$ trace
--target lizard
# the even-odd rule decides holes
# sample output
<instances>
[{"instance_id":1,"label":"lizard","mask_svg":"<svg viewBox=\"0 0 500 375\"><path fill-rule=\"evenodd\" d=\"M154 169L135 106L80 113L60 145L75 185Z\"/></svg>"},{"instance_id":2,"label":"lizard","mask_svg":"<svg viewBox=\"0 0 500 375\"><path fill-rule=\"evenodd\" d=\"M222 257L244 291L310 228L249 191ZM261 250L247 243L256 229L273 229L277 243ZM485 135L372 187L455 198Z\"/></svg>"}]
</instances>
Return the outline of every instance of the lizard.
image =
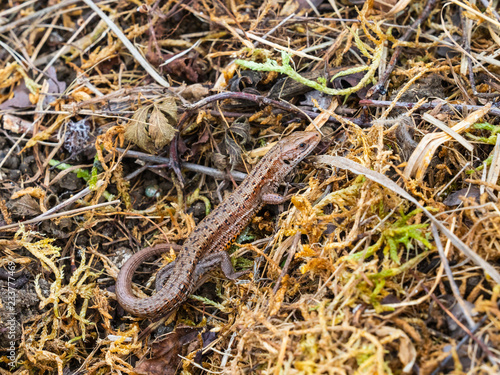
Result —
<instances>
[{"instance_id":1,"label":"lizard","mask_svg":"<svg viewBox=\"0 0 500 375\"><path fill-rule=\"evenodd\" d=\"M160 317L183 303L189 294L194 291L202 275L217 264L220 264L225 276L233 280L248 272L235 272L226 251L242 230L264 204L282 204L287 198L277 194L278 186L284 179L316 146L322 138L318 132L295 132L275 144L234 191L197 225L181 247L179 255L173 263L160 271L157 277L157 293L149 297L139 298L133 294L131 285L134 272L146 259L168 251L172 245L166 244L141 250L128 259L119 272L116 283L116 295L119 303L127 312L140 317Z\"/></svg>"}]
</instances>

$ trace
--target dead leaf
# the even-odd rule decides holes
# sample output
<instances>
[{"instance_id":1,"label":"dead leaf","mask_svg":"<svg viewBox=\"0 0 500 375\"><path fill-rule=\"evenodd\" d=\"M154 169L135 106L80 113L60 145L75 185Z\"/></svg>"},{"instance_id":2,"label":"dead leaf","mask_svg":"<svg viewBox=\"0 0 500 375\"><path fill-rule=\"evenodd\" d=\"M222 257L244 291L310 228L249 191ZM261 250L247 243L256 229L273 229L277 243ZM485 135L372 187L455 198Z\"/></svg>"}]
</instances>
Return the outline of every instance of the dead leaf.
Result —
<instances>
[{"instance_id":1,"label":"dead leaf","mask_svg":"<svg viewBox=\"0 0 500 375\"><path fill-rule=\"evenodd\" d=\"M170 121L175 122L177 121L177 106L174 99L171 97L166 97L166 98L156 104L169 118Z\"/></svg>"},{"instance_id":2,"label":"dead leaf","mask_svg":"<svg viewBox=\"0 0 500 375\"><path fill-rule=\"evenodd\" d=\"M407 179L414 176L417 181L422 181L436 151L440 145L448 141L454 140L453 136L446 132L438 132L434 133L430 133L423 137L411 156L406 167L405 166L404 174ZM491 107L491 103L488 103L482 108L469 114L466 118L450 128L455 133L460 133L466 131L482 117L487 114Z\"/></svg>"},{"instance_id":3,"label":"dead leaf","mask_svg":"<svg viewBox=\"0 0 500 375\"><path fill-rule=\"evenodd\" d=\"M339 77L334 80L333 83L334 88L339 90L348 88L356 86L361 80L364 76L366 72L359 72ZM357 97L361 99L365 99L368 91L372 86L372 84L369 84L363 88L355 93Z\"/></svg>"},{"instance_id":4,"label":"dead leaf","mask_svg":"<svg viewBox=\"0 0 500 375\"><path fill-rule=\"evenodd\" d=\"M299 7L298 10L304 10L309 11L313 9L316 9L322 2L323 4L323 0L298 0Z\"/></svg>"},{"instance_id":5,"label":"dead leaf","mask_svg":"<svg viewBox=\"0 0 500 375\"><path fill-rule=\"evenodd\" d=\"M283 6L279 14L279 16L288 16L297 11L300 5L299 5L298 1L294 0L288 0Z\"/></svg>"},{"instance_id":6,"label":"dead leaf","mask_svg":"<svg viewBox=\"0 0 500 375\"><path fill-rule=\"evenodd\" d=\"M135 144L139 147L151 153L155 152L171 142L177 130L172 126L177 120L177 107L173 98L169 97L160 102L139 108L134 114L125 131L124 135L126 140Z\"/></svg>"},{"instance_id":7,"label":"dead leaf","mask_svg":"<svg viewBox=\"0 0 500 375\"><path fill-rule=\"evenodd\" d=\"M170 124L167 118L157 106L154 106L152 113L150 117L149 132L150 137L154 140L155 148L159 149L163 147L171 141L175 135L176 130Z\"/></svg>"},{"instance_id":8,"label":"dead leaf","mask_svg":"<svg viewBox=\"0 0 500 375\"><path fill-rule=\"evenodd\" d=\"M31 102L29 98L29 91L24 82L21 82L14 90L13 97L0 105L0 110L6 110L24 108L29 108L35 106Z\"/></svg>"},{"instance_id":9,"label":"dead leaf","mask_svg":"<svg viewBox=\"0 0 500 375\"><path fill-rule=\"evenodd\" d=\"M66 88L66 82L57 80L56 68L50 66L46 73L48 77L47 80L49 86L48 87L47 95L45 96L43 105L46 106L58 99L58 96L48 95L54 93L58 94L63 93Z\"/></svg>"},{"instance_id":10,"label":"dead leaf","mask_svg":"<svg viewBox=\"0 0 500 375\"><path fill-rule=\"evenodd\" d=\"M135 372L142 374L175 375L182 359L179 355L183 355L183 346L196 340L198 336L198 330L191 327L183 327L175 329L175 331L167 335L165 339L152 344L152 358L148 359L141 359L135 368Z\"/></svg>"},{"instance_id":11,"label":"dead leaf","mask_svg":"<svg viewBox=\"0 0 500 375\"><path fill-rule=\"evenodd\" d=\"M29 195L22 195L18 200L7 202L7 206L14 216L15 215L25 217L29 217L36 216L42 213L39 204Z\"/></svg>"},{"instance_id":12,"label":"dead leaf","mask_svg":"<svg viewBox=\"0 0 500 375\"><path fill-rule=\"evenodd\" d=\"M199 149L203 147L209 140L210 139L209 135L208 126L205 126L203 131L196 142L193 143L191 147L191 153L195 155L198 153Z\"/></svg>"},{"instance_id":13,"label":"dead leaf","mask_svg":"<svg viewBox=\"0 0 500 375\"><path fill-rule=\"evenodd\" d=\"M150 139L147 131L146 124L147 115L149 108L147 105L138 109L134 114L125 130L124 134L125 140L129 141L135 144L141 148L148 151L154 152L154 145Z\"/></svg>"},{"instance_id":14,"label":"dead leaf","mask_svg":"<svg viewBox=\"0 0 500 375\"><path fill-rule=\"evenodd\" d=\"M201 334L202 345L202 349L206 348L220 336L217 332L207 331ZM207 354L202 351L204 350L198 350L195 355L193 359L196 364L202 365L203 359L206 355Z\"/></svg>"},{"instance_id":15,"label":"dead leaf","mask_svg":"<svg viewBox=\"0 0 500 375\"><path fill-rule=\"evenodd\" d=\"M201 66L197 63L196 59L190 58L179 58L163 66L165 73L179 77L184 77L188 80L192 82L198 82L199 77L202 72ZM171 59L175 55L171 54L167 54L163 56L165 60Z\"/></svg>"},{"instance_id":16,"label":"dead leaf","mask_svg":"<svg viewBox=\"0 0 500 375\"><path fill-rule=\"evenodd\" d=\"M480 192L479 188L475 187L468 188L464 188L454 192L450 193L443 201L444 204L448 206L457 206L462 203L467 198L472 198L479 202L480 196Z\"/></svg>"},{"instance_id":17,"label":"dead leaf","mask_svg":"<svg viewBox=\"0 0 500 375\"><path fill-rule=\"evenodd\" d=\"M219 170L225 170L228 166L228 160L227 156L217 152L213 152L211 157L213 165Z\"/></svg>"}]
</instances>

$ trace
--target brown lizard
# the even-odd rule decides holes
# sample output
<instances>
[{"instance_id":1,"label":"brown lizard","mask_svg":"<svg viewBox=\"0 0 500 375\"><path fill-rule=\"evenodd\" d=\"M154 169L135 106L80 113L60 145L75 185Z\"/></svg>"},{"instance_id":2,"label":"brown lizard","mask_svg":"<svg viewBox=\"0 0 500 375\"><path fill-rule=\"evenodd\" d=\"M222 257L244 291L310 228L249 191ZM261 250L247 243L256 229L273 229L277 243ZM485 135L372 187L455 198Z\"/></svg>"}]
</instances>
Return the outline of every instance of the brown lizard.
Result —
<instances>
[{"instance_id":1,"label":"brown lizard","mask_svg":"<svg viewBox=\"0 0 500 375\"><path fill-rule=\"evenodd\" d=\"M320 141L320 134L316 132L296 132L279 142L263 157L252 171L231 195L206 217L200 222L182 246L180 253L174 263L160 271L157 281L158 293L146 298L138 298L132 292L131 284L134 271L148 258L169 251L171 245L166 245L144 249L130 258L121 269L116 282L116 293L118 301L123 308L134 315L145 317L159 317L184 302L188 295L194 290L202 275L215 265L220 263L226 276L232 280L247 272L234 272L226 250L237 236L264 204L281 204L287 199L277 193L278 186L300 161L310 153ZM165 280L165 285L161 286Z\"/></svg>"}]
</instances>

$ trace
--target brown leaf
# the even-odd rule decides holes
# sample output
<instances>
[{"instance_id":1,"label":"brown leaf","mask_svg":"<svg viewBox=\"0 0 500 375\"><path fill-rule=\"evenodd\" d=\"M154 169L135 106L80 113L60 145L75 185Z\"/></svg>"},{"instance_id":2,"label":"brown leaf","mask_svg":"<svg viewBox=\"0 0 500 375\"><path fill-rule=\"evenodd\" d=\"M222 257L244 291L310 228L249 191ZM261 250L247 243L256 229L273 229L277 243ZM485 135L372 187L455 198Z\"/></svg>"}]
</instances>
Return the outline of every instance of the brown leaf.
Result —
<instances>
[{"instance_id":1,"label":"brown leaf","mask_svg":"<svg viewBox=\"0 0 500 375\"><path fill-rule=\"evenodd\" d=\"M398 339L400 343L398 352L398 356L401 362L404 366L403 373L410 373L416 361L417 357L417 353L415 347L410 339L407 334L403 331L399 329L391 327L381 327L377 329L377 335L380 337L391 337L391 341Z\"/></svg>"},{"instance_id":2,"label":"brown leaf","mask_svg":"<svg viewBox=\"0 0 500 375\"><path fill-rule=\"evenodd\" d=\"M365 71L351 74L345 76L337 77L333 82L333 87L339 90L348 88L356 86L364 76L366 73ZM370 84L355 93L360 99L365 99L367 92L372 85Z\"/></svg>"},{"instance_id":3,"label":"brown leaf","mask_svg":"<svg viewBox=\"0 0 500 375\"><path fill-rule=\"evenodd\" d=\"M480 192L479 188L475 187L471 187L469 188L464 188L457 191L453 192L446 197L443 201L444 204L448 206L457 206L463 202L467 198L472 198L479 202L480 196Z\"/></svg>"},{"instance_id":4,"label":"brown leaf","mask_svg":"<svg viewBox=\"0 0 500 375\"><path fill-rule=\"evenodd\" d=\"M14 201L12 200L6 204L9 209L10 209L13 214L18 216L29 217L36 216L42 213L39 204L29 195L23 195L18 199Z\"/></svg>"},{"instance_id":5,"label":"brown leaf","mask_svg":"<svg viewBox=\"0 0 500 375\"><path fill-rule=\"evenodd\" d=\"M155 150L154 144L151 140L148 133L147 128L147 123L146 123L148 111L150 108L150 106L145 106L138 109L134 114L125 131L124 135L126 140L135 144L141 148L153 154Z\"/></svg>"},{"instance_id":6,"label":"brown leaf","mask_svg":"<svg viewBox=\"0 0 500 375\"><path fill-rule=\"evenodd\" d=\"M300 6L298 1L296 0L288 0L283 6L279 14L279 16L283 16L282 17L291 15L291 14L296 12Z\"/></svg>"},{"instance_id":7,"label":"brown leaf","mask_svg":"<svg viewBox=\"0 0 500 375\"><path fill-rule=\"evenodd\" d=\"M177 107L172 97L169 97L157 103L139 108L134 114L125 131L125 139L135 144L141 148L151 153L154 153L169 143L175 135L176 129L172 126L177 120Z\"/></svg>"},{"instance_id":8,"label":"brown leaf","mask_svg":"<svg viewBox=\"0 0 500 375\"><path fill-rule=\"evenodd\" d=\"M313 5L315 8L317 7L324 1L322 0L298 0L299 7L298 10L309 10L313 9Z\"/></svg>"},{"instance_id":9,"label":"brown leaf","mask_svg":"<svg viewBox=\"0 0 500 375\"><path fill-rule=\"evenodd\" d=\"M191 145L191 152L194 156L198 153L199 149L203 147L209 140L210 139L209 134L208 128L209 127L205 126L203 131L199 137L199 139Z\"/></svg>"},{"instance_id":10,"label":"brown leaf","mask_svg":"<svg viewBox=\"0 0 500 375\"><path fill-rule=\"evenodd\" d=\"M227 152L229 155L229 161L231 166L231 170L233 170L235 166L236 166L241 159L241 154L242 150L240 146L234 141L229 132L226 132L224 139L224 141L226 148Z\"/></svg>"},{"instance_id":11,"label":"brown leaf","mask_svg":"<svg viewBox=\"0 0 500 375\"><path fill-rule=\"evenodd\" d=\"M196 64L191 64L191 59L184 58L184 59L180 58L175 60L164 66L165 72L172 75L179 77L184 77L188 80L192 82L197 82L199 77L199 73ZM163 56L168 59L174 56L170 54Z\"/></svg>"},{"instance_id":12,"label":"brown leaf","mask_svg":"<svg viewBox=\"0 0 500 375\"><path fill-rule=\"evenodd\" d=\"M165 99L161 101L156 104L158 108L162 110L170 119L169 119L172 123L177 121L177 106L174 99L171 97L166 97Z\"/></svg>"},{"instance_id":13,"label":"brown leaf","mask_svg":"<svg viewBox=\"0 0 500 375\"><path fill-rule=\"evenodd\" d=\"M212 161L215 167L219 170L224 170L228 165L227 156L217 152L213 152L212 155Z\"/></svg>"},{"instance_id":14,"label":"brown leaf","mask_svg":"<svg viewBox=\"0 0 500 375\"><path fill-rule=\"evenodd\" d=\"M195 341L198 335L198 330L190 327L182 327L167 335L165 339L154 343L152 346L152 358L148 359L142 359L135 368L135 372L142 374L174 375L180 365L183 346L192 342Z\"/></svg>"},{"instance_id":15,"label":"brown leaf","mask_svg":"<svg viewBox=\"0 0 500 375\"><path fill-rule=\"evenodd\" d=\"M175 135L176 131L170 123L166 116L162 112L159 107L155 105L151 114L149 124L149 136L154 142L156 148L159 149L163 147L171 141Z\"/></svg>"}]
</instances>

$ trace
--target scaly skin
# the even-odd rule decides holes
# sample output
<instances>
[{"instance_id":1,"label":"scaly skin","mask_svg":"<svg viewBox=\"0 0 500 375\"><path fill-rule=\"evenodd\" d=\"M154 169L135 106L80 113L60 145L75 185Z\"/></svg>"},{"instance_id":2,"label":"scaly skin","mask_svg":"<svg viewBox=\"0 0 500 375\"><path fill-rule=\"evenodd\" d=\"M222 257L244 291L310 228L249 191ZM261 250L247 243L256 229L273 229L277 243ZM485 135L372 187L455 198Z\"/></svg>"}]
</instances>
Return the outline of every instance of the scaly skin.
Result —
<instances>
[{"instance_id":1,"label":"scaly skin","mask_svg":"<svg viewBox=\"0 0 500 375\"><path fill-rule=\"evenodd\" d=\"M116 284L116 293L119 304L127 311L134 315L142 317L157 317L163 315L181 304L194 289L197 281L195 277L195 268L200 261L208 255L221 251L225 251L260 208L266 203L273 204L281 203L282 199L276 193L279 185L298 163L311 152L320 141L320 135L315 132L296 132L276 144L260 161L238 188L211 213L201 221L182 246L181 250L163 288L151 297L139 298L132 293L131 283L134 272L143 261L151 256L160 254L169 250L170 246L151 248L145 249L131 257L122 268L118 276Z\"/></svg>"}]
</instances>

